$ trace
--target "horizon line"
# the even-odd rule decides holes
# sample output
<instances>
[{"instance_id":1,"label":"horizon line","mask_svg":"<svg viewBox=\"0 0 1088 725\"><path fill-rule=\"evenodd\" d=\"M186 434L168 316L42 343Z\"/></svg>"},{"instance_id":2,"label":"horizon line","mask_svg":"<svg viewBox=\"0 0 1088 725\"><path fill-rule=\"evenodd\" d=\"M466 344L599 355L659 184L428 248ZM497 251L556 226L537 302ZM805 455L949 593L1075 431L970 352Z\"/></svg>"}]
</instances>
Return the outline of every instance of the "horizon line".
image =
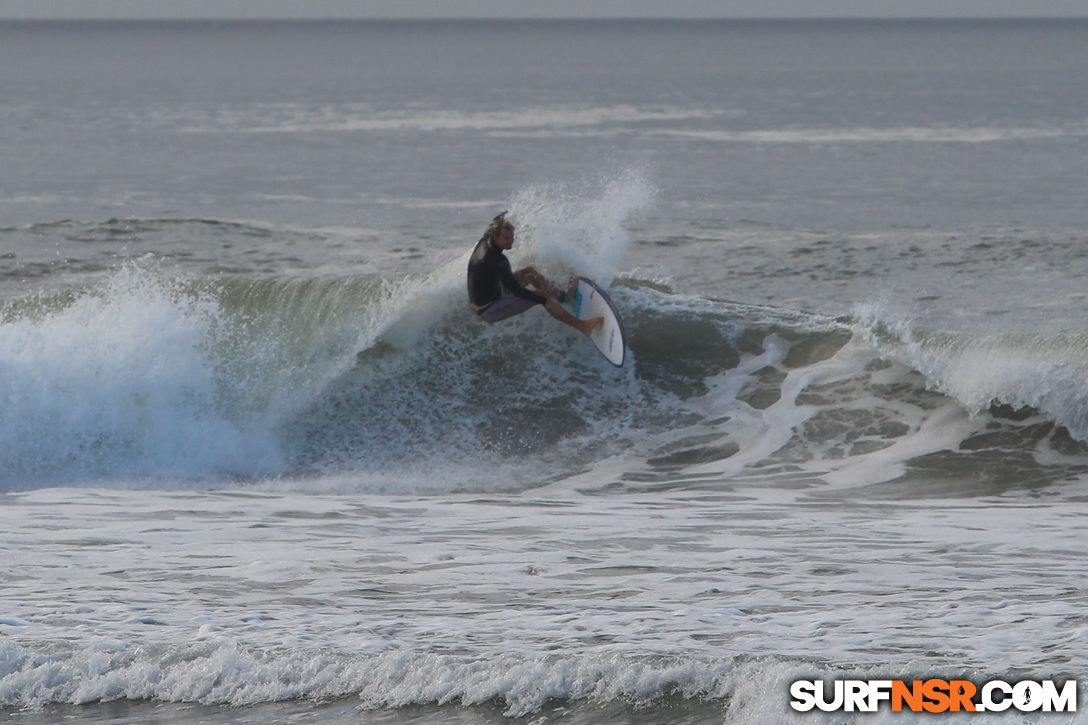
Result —
<instances>
[{"instance_id":1,"label":"horizon line","mask_svg":"<svg viewBox=\"0 0 1088 725\"><path fill-rule=\"evenodd\" d=\"M952 15L888 16L870 15L812 16L708 16L701 17L651 16L569 16L565 17L535 16L516 17L506 16L458 16L436 17L386 16L367 17L345 16L309 17L305 16L234 16L108 17L78 17L0 16L0 22L200 22L216 21L237 22L387 22L477 22L481 21L540 22L614 21L631 22L730 22L739 21L804 22L881 21L904 22L961 21L1051 21L1055 22L1088 20L1088 11L1083 15L996 15L986 16Z\"/></svg>"}]
</instances>

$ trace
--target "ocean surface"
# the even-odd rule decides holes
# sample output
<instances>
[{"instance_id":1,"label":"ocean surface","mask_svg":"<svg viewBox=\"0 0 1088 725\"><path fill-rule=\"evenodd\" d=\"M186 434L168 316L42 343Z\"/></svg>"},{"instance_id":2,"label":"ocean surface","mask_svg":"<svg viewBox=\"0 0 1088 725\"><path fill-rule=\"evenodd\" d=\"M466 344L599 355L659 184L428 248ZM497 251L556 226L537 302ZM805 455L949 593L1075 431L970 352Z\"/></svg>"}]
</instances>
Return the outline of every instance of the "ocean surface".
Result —
<instances>
[{"instance_id":1,"label":"ocean surface","mask_svg":"<svg viewBox=\"0 0 1088 725\"><path fill-rule=\"evenodd\" d=\"M664 723L915 722L911 714L799 714L789 708L789 684L798 678L1088 679L1088 21L678 22L482 22L0 23L0 720L13 723ZM466 257L492 217L505 208L518 228L513 264L531 264L560 282L584 274L607 286L626 322L629 361L617 370L576 333L537 310L498 325L480 323L465 304ZM941 721L1069 723L1082 717L1008 713Z\"/></svg>"}]
</instances>

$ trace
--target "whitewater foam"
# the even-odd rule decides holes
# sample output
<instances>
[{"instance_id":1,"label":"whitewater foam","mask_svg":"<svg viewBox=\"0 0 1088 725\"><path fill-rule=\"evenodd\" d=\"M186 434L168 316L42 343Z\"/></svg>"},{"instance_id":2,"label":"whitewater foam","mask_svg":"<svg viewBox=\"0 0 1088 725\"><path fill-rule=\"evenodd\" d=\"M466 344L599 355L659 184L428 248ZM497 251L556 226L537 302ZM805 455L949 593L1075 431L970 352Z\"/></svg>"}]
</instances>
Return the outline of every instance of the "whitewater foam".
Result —
<instances>
[{"instance_id":1,"label":"whitewater foam","mask_svg":"<svg viewBox=\"0 0 1088 725\"><path fill-rule=\"evenodd\" d=\"M1069 430L1079 440L1088 440L1088 348L1088 337L1066 334L1035 335L1025 334L976 335L969 334L926 333L904 318L891 315L880 305L863 305L854 310L859 329L869 343L882 354L920 371L931 387L958 400L970 413L977 415L988 411L993 405L1003 404L1018 408L1032 408Z\"/></svg>"},{"instance_id":2,"label":"whitewater foam","mask_svg":"<svg viewBox=\"0 0 1088 725\"><path fill-rule=\"evenodd\" d=\"M554 703L626 703L645 708L675 699L717 703L729 722L781 721L789 716L787 683L802 677L992 675L1048 668L1056 650L1072 670L1083 666L1075 596L1084 546L1081 503L1043 504L905 502L859 507L807 500L795 491L790 503L729 495L721 488L630 497L610 491L425 498L351 495L50 490L5 496L0 514L11 541L35 542L8 551L6 596L12 615L0 619L0 707L26 708L132 699L242 706L290 700L349 700L364 708L499 703L507 716L528 716ZM1034 553L1013 566L999 566L1013 551Z\"/></svg>"},{"instance_id":3,"label":"whitewater foam","mask_svg":"<svg viewBox=\"0 0 1088 725\"><path fill-rule=\"evenodd\" d=\"M269 431L252 427L244 411L229 411L222 408L216 366L208 341L222 322L221 310L212 298L188 293L180 286L127 267L112 277L107 287L80 295L59 310L45 303L37 314L25 314L0 326L0 369L6 382L0 407L0 456L5 478L10 484L25 477L83 476L201 476L209 473L250 474L280 470L285 461Z\"/></svg>"}]
</instances>

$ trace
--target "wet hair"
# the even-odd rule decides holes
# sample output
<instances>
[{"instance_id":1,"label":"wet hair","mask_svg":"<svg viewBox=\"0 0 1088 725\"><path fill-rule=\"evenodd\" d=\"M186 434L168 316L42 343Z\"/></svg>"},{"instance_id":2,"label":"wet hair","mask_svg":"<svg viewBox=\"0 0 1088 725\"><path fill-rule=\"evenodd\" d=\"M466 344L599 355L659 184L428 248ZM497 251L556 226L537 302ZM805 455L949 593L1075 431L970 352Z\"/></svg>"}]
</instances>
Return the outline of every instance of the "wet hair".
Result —
<instances>
[{"instance_id":1,"label":"wet hair","mask_svg":"<svg viewBox=\"0 0 1088 725\"><path fill-rule=\"evenodd\" d=\"M504 211L494 217L489 228L489 239L496 239L507 229L511 231L515 229L514 225L505 218L508 212Z\"/></svg>"}]
</instances>

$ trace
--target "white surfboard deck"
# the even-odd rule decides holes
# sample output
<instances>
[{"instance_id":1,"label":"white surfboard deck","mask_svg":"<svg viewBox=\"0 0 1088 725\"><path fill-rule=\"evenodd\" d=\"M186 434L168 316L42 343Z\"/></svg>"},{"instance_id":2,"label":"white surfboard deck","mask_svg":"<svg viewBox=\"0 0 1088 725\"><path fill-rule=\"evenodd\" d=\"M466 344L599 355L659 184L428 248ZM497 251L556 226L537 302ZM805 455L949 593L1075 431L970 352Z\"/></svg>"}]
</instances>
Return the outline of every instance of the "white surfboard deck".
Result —
<instances>
[{"instance_id":1,"label":"white surfboard deck","mask_svg":"<svg viewBox=\"0 0 1088 725\"><path fill-rule=\"evenodd\" d=\"M625 359L626 341L622 320L611 299L594 281L579 276L578 285L572 298L572 313L581 319L589 319L600 316L604 318L604 322L594 330L589 339L612 364L618 367L622 365Z\"/></svg>"}]
</instances>

